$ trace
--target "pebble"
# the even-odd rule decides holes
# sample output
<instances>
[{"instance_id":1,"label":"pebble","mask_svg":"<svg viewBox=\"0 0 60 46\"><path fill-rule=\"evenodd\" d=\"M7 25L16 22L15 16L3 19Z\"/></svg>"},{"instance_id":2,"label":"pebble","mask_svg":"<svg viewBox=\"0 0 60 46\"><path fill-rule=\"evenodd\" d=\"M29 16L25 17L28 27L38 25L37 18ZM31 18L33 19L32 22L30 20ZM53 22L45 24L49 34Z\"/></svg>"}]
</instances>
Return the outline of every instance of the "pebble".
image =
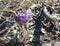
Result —
<instances>
[{"instance_id":1,"label":"pebble","mask_svg":"<svg viewBox=\"0 0 60 46\"><path fill-rule=\"evenodd\" d=\"M60 42L58 41L56 41L54 45L55 46L60 46Z\"/></svg>"},{"instance_id":2,"label":"pebble","mask_svg":"<svg viewBox=\"0 0 60 46\"><path fill-rule=\"evenodd\" d=\"M41 46L52 46L52 44L50 43L43 43L43 45Z\"/></svg>"},{"instance_id":3,"label":"pebble","mask_svg":"<svg viewBox=\"0 0 60 46\"><path fill-rule=\"evenodd\" d=\"M41 32L43 33L47 33L46 32L44 28L41 28Z\"/></svg>"}]
</instances>

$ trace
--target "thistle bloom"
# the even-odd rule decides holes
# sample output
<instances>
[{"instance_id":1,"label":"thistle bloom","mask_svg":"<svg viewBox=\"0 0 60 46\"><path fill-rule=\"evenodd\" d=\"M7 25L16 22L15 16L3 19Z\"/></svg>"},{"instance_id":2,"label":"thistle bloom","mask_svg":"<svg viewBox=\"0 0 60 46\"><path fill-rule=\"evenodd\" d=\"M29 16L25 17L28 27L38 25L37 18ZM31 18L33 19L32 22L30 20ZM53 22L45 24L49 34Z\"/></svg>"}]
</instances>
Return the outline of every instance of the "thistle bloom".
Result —
<instances>
[{"instance_id":1,"label":"thistle bloom","mask_svg":"<svg viewBox=\"0 0 60 46\"><path fill-rule=\"evenodd\" d=\"M14 19L17 20L17 19L23 22L27 22L29 20L30 16L28 16L27 12L23 12L19 11L16 13L18 13L18 17L17 18L14 14Z\"/></svg>"}]
</instances>

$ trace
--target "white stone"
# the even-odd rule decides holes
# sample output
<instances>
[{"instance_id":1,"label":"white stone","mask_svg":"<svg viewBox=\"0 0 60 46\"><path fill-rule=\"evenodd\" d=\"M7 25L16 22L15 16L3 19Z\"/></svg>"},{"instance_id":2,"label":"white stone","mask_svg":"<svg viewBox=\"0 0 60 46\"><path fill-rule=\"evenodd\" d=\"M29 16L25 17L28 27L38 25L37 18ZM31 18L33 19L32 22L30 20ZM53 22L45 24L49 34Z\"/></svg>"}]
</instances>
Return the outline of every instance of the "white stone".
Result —
<instances>
[{"instance_id":1,"label":"white stone","mask_svg":"<svg viewBox=\"0 0 60 46\"><path fill-rule=\"evenodd\" d=\"M43 33L47 33L46 32L44 28L41 28L41 32Z\"/></svg>"}]
</instances>

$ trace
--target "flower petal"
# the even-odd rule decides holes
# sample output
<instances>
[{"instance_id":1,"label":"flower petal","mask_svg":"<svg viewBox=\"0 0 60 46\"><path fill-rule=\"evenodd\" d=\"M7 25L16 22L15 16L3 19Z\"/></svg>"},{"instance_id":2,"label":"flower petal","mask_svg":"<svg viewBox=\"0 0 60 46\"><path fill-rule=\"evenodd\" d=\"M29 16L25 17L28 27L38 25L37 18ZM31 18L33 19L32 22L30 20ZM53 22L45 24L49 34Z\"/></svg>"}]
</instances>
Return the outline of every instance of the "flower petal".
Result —
<instances>
[{"instance_id":1,"label":"flower petal","mask_svg":"<svg viewBox=\"0 0 60 46\"><path fill-rule=\"evenodd\" d=\"M23 22L25 22L29 20L30 16L28 16L27 12L23 12L19 11L17 12L18 14L18 18L16 18L16 17L15 15L15 19L18 19Z\"/></svg>"}]
</instances>

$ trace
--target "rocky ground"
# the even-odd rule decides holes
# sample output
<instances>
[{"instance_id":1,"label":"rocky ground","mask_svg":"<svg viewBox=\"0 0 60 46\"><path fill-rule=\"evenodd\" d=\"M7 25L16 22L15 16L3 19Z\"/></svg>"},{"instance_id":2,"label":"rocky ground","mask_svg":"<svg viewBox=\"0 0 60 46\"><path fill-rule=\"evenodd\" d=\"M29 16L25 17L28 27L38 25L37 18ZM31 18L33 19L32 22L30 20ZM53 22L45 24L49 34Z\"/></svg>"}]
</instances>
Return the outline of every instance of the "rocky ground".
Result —
<instances>
[{"instance_id":1,"label":"rocky ground","mask_svg":"<svg viewBox=\"0 0 60 46\"><path fill-rule=\"evenodd\" d=\"M48 1L48 0L0 0L0 46L60 46L60 0L50 0ZM20 17L18 16L18 17L16 17L17 15L21 15L21 14L24 15L24 12L27 12L27 14L25 14L25 15L28 15L30 18L28 20L23 22L23 21L21 21L21 19L19 19ZM18 11L22 11L23 12L23 14L22 13L18 14ZM16 15L15 17L17 18L14 18L14 15ZM26 17L25 17L26 18ZM25 19L24 20L25 20Z\"/></svg>"}]
</instances>

